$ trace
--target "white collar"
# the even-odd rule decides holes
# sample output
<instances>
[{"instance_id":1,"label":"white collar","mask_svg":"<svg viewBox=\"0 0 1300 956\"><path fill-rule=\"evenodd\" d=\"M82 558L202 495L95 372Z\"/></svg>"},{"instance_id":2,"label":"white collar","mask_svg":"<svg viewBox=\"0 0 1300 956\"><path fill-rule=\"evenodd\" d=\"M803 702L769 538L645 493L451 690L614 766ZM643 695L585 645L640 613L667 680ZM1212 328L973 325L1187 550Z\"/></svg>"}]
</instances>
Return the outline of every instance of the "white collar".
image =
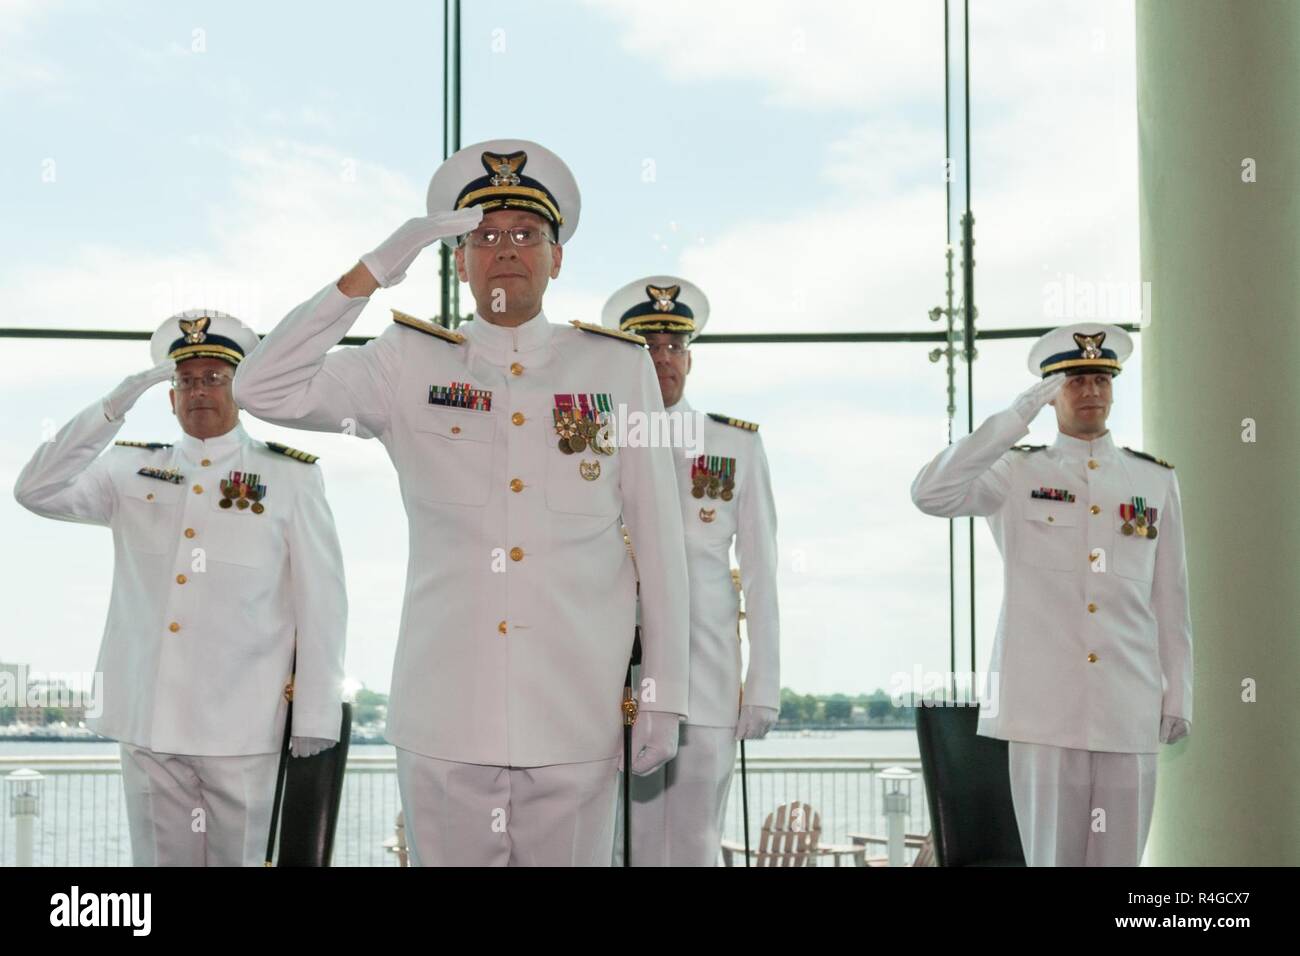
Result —
<instances>
[{"instance_id":1,"label":"white collar","mask_svg":"<svg viewBox=\"0 0 1300 956\"><path fill-rule=\"evenodd\" d=\"M214 459L231 451L241 448L248 439L241 423L237 420L235 426L225 434L206 439L201 439L185 434L177 445L188 458L197 461L205 458Z\"/></svg>"},{"instance_id":2,"label":"white collar","mask_svg":"<svg viewBox=\"0 0 1300 956\"><path fill-rule=\"evenodd\" d=\"M1116 451L1111 432L1109 430L1102 435L1090 441L1078 438L1059 432L1053 444L1052 448L1068 458L1098 458L1112 455Z\"/></svg>"},{"instance_id":3,"label":"white collar","mask_svg":"<svg viewBox=\"0 0 1300 956\"><path fill-rule=\"evenodd\" d=\"M531 351L547 344L553 328L542 310L521 325L513 327L497 325L485 319L476 311L474 319L457 328L476 344L485 348L502 350L512 352Z\"/></svg>"}]
</instances>

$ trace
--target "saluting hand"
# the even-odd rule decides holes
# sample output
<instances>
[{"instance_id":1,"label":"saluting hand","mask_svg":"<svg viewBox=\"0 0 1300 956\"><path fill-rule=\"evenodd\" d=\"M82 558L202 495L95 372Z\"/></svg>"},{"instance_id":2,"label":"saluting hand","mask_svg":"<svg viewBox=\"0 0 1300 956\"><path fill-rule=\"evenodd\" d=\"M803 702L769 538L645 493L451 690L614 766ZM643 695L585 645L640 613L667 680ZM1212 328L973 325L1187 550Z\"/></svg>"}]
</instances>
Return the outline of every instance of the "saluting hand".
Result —
<instances>
[{"instance_id":1,"label":"saluting hand","mask_svg":"<svg viewBox=\"0 0 1300 956\"><path fill-rule=\"evenodd\" d=\"M170 379L175 369L176 364L174 360L168 359L152 368L129 376L103 399L103 410L107 420L114 421L121 419L124 415L148 389L160 382Z\"/></svg>"},{"instance_id":2,"label":"saluting hand","mask_svg":"<svg viewBox=\"0 0 1300 956\"><path fill-rule=\"evenodd\" d=\"M1012 403L1012 407L1026 424L1030 425L1043 407L1057 397L1063 387L1066 376L1062 374L1052 374L1033 385L1018 396Z\"/></svg>"},{"instance_id":3,"label":"saluting hand","mask_svg":"<svg viewBox=\"0 0 1300 956\"><path fill-rule=\"evenodd\" d=\"M413 218L404 223L397 231L374 250L363 256L360 261L370 272L379 286L386 288L400 283L405 277L406 271L423 249L438 240L461 235L474 229L482 221L483 211L481 207L475 206L466 209Z\"/></svg>"}]
</instances>

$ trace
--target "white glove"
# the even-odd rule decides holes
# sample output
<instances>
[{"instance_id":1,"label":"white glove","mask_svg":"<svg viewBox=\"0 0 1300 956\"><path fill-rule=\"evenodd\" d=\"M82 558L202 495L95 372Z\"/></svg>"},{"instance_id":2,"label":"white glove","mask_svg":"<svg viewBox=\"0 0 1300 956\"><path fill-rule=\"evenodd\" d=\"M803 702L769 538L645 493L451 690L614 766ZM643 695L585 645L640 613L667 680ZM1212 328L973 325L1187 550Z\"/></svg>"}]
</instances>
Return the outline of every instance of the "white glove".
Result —
<instances>
[{"instance_id":1,"label":"white glove","mask_svg":"<svg viewBox=\"0 0 1300 956\"><path fill-rule=\"evenodd\" d=\"M171 378L176 366L175 360L168 359L148 370L130 375L103 399L103 411L107 421L119 421L125 414L147 390L156 384Z\"/></svg>"},{"instance_id":2,"label":"white glove","mask_svg":"<svg viewBox=\"0 0 1300 956\"><path fill-rule=\"evenodd\" d=\"M290 744L291 755L295 757L310 757L334 746L336 741L320 738L292 736Z\"/></svg>"},{"instance_id":3,"label":"white glove","mask_svg":"<svg viewBox=\"0 0 1300 956\"><path fill-rule=\"evenodd\" d=\"M777 722L779 713L777 709L758 705L743 705L740 712L736 730L735 740L763 739Z\"/></svg>"},{"instance_id":4,"label":"white glove","mask_svg":"<svg viewBox=\"0 0 1300 956\"><path fill-rule=\"evenodd\" d=\"M1028 427L1044 406L1057 397L1063 387L1066 376L1062 373L1050 375L1027 389L1014 400L1011 406Z\"/></svg>"},{"instance_id":5,"label":"white glove","mask_svg":"<svg viewBox=\"0 0 1300 956\"><path fill-rule=\"evenodd\" d=\"M641 711L633 724L631 749L632 759L632 773L643 776L651 773L675 757L678 747L679 715L669 713ZM618 768L623 771L623 757L620 749Z\"/></svg>"},{"instance_id":6,"label":"white glove","mask_svg":"<svg viewBox=\"0 0 1300 956\"><path fill-rule=\"evenodd\" d=\"M361 257L361 261L371 273L378 284L386 288L400 283L405 277L406 271L423 249L438 240L464 234L475 228L482 220L483 212L481 207L475 206L466 209L410 219L377 248Z\"/></svg>"},{"instance_id":7,"label":"white glove","mask_svg":"<svg viewBox=\"0 0 1300 956\"><path fill-rule=\"evenodd\" d=\"M1172 744L1189 735L1190 731L1190 723L1182 718L1162 714L1159 742Z\"/></svg>"}]
</instances>

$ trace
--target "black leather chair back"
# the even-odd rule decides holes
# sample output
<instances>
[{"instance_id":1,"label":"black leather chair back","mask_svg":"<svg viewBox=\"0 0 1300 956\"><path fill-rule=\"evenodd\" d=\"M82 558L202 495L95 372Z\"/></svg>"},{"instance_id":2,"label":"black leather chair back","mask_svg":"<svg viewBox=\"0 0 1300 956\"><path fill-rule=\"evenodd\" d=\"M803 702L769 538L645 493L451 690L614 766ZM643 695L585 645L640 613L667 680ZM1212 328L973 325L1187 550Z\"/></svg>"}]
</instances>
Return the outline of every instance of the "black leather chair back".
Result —
<instances>
[{"instance_id":1,"label":"black leather chair back","mask_svg":"<svg viewBox=\"0 0 1300 956\"><path fill-rule=\"evenodd\" d=\"M350 737L352 706L343 702L339 744L311 757L288 758L276 865L322 867L330 865L337 821L343 790Z\"/></svg>"},{"instance_id":2,"label":"black leather chair back","mask_svg":"<svg viewBox=\"0 0 1300 956\"><path fill-rule=\"evenodd\" d=\"M918 706L915 711L920 753L931 818L936 861L939 866L1024 866L1024 857L1012 799L1009 779L1007 741L977 735L978 704L959 706Z\"/></svg>"}]
</instances>

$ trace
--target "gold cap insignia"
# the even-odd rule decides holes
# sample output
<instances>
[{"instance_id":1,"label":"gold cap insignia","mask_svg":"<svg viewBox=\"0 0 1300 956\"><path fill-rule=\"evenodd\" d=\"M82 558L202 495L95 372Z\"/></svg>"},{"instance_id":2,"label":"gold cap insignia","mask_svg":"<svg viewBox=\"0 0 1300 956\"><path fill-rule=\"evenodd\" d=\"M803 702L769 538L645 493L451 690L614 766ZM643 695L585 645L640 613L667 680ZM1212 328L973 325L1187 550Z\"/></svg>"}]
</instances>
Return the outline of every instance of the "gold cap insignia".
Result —
<instances>
[{"instance_id":1,"label":"gold cap insignia","mask_svg":"<svg viewBox=\"0 0 1300 956\"><path fill-rule=\"evenodd\" d=\"M680 284L664 288L655 287L649 284L646 288L650 298L654 300L654 308L660 312L673 312L676 306L676 299L681 290Z\"/></svg>"},{"instance_id":2,"label":"gold cap insignia","mask_svg":"<svg viewBox=\"0 0 1300 956\"><path fill-rule=\"evenodd\" d=\"M206 339L206 333L211 321L210 317L204 316L193 320L179 319L179 329L184 335L187 344L202 344Z\"/></svg>"},{"instance_id":3,"label":"gold cap insignia","mask_svg":"<svg viewBox=\"0 0 1300 956\"><path fill-rule=\"evenodd\" d=\"M1073 339L1081 350L1085 359L1097 359L1102 357L1101 346L1106 336L1105 331L1100 331L1090 336L1079 333L1073 333Z\"/></svg>"},{"instance_id":4,"label":"gold cap insignia","mask_svg":"<svg viewBox=\"0 0 1300 956\"><path fill-rule=\"evenodd\" d=\"M518 186L521 182L519 174L528 159L525 151L518 151L510 154L496 154L489 152L483 152L481 159L482 163L491 176L490 182L494 187L503 185Z\"/></svg>"}]
</instances>

